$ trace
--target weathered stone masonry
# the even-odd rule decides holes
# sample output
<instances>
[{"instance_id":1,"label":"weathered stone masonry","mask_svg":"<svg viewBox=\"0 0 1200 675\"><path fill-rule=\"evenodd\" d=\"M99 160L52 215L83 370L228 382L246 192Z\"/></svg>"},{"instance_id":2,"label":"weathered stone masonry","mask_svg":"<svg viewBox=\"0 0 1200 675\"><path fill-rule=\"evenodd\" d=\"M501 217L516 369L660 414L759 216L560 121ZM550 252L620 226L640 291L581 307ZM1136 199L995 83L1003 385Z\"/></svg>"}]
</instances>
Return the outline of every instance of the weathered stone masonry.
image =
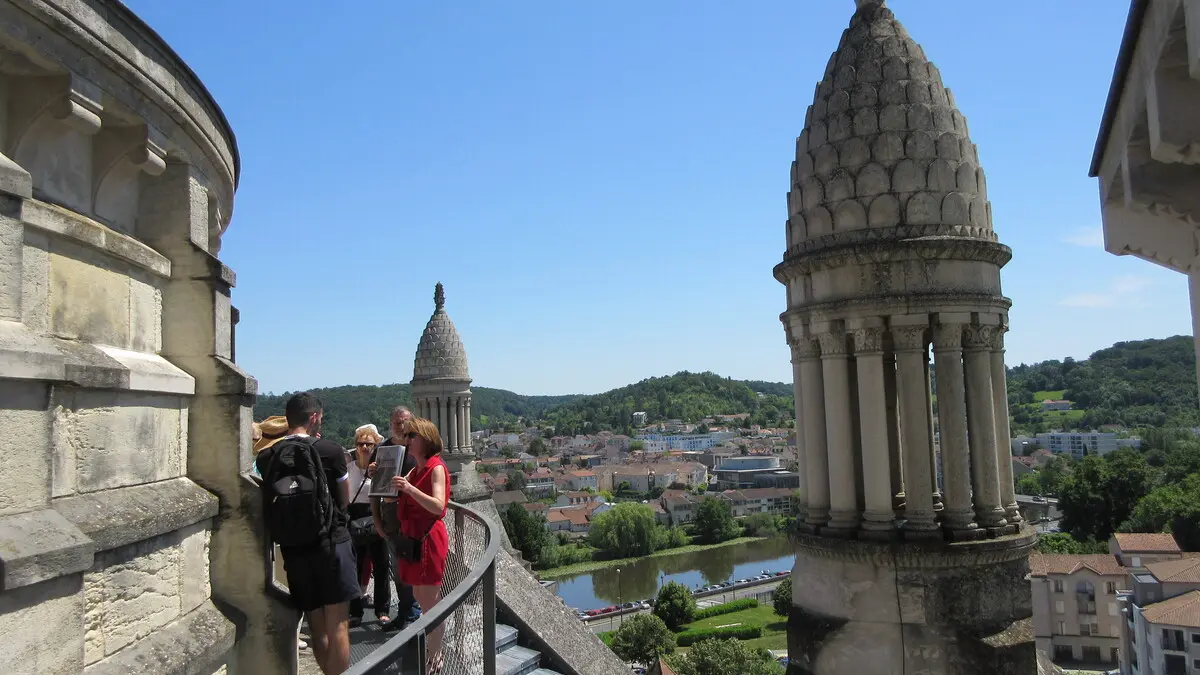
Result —
<instances>
[{"instance_id":1,"label":"weathered stone masonry","mask_svg":"<svg viewBox=\"0 0 1200 675\"><path fill-rule=\"evenodd\" d=\"M116 0L0 0L0 635L0 673L281 673L293 668L296 614L266 596L262 537L256 526L257 489L241 475L249 465L250 407L257 384L233 363L231 290L235 276L216 256L232 210L239 163L233 132L201 82L159 37Z\"/></svg>"},{"instance_id":2,"label":"weathered stone masonry","mask_svg":"<svg viewBox=\"0 0 1200 675\"><path fill-rule=\"evenodd\" d=\"M786 252L774 275L786 287L787 309L782 315L794 368L804 515L795 566L794 605L790 643L792 673L1033 672L1032 641L1013 638L1000 650L987 637L1011 631L1032 613L1028 590L1022 587L1032 537L1017 511L1008 452L1007 406L1002 352L1010 301L1001 294L1000 269L1012 255L994 234L984 175L964 119L935 67L880 0L857 0L855 13L825 71L797 142L787 201ZM931 400L935 372L938 410L935 418Z\"/></svg>"}]
</instances>

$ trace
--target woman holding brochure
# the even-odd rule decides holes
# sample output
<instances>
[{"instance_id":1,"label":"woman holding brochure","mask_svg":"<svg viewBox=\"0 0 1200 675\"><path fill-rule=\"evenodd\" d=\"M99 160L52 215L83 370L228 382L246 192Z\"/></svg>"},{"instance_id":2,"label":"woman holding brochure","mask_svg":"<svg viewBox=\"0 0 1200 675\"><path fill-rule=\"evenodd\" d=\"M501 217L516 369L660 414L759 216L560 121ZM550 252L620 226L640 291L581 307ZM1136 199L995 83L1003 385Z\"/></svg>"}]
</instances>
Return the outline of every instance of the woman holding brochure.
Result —
<instances>
[{"instance_id":1,"label":"woman holding brochure","mask_svg":"<svg viewBox=\"0 0 1200 675\"><path fill-rule=\"evenodd\" d=\"M358 428L355 433L355 446L348 467L351 496L349 507L356 558L359 568L359 583L364 590L373 576L374 580L373 605L368 605L365 593L359 600L351 602L350 612L352 623L362 622L365 606L372 606L379 622L388 625L391 602L390 558L386 541L375 532L369 495L371 486L369 470L377 446L383 439L374 424L367 424Z\"/></svg>"},{"instance_id":2,"label":"woman holding brochure","mask_svg":"<svg viewBox=\"0 0 1200 675\"><path fill-rule=\"evenodd\" d=\"M444 571L449 548L448 534L443 521L451 491L449 471L439 455L444 448L436 424L427 419L415 418L408 423L406 431L407 451L415 461L415 467L407 475L394 477L392 483L400 494L397 506L401 530L407 545L398 547L398 576L402 582L412 585L414 594L423 611L429 611L440 598ZM429 675L441 673L442 663L441 647L443 627L439 627L430 632L427 644Z\"/></svg>"}]
</instances>

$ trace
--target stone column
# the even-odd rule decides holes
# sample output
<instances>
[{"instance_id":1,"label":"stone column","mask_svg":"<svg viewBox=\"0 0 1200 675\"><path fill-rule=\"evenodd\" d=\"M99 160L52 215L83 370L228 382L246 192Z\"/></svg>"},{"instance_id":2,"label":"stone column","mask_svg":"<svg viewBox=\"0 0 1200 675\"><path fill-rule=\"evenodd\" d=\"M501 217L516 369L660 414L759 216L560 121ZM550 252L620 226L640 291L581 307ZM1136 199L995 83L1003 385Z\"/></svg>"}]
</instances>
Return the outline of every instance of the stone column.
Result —
<instances>
[{"instance_id":1,"label":"stone column","mask_svg":"<svg viewBox=\"0 0 1200 675\"><path fill-rule=\"evenodd\" d=\"M995 326L971 325L966 330L964 361L967 381L969 442L972 465L975 510L979 525L987 527L999 527L1006 524L1005 512L1000 503L996 447L995 413L992 397L990 346Z\"/></svg>"},{"instance_id":2,"label":"stone column","mask_svg":"<svg viewBox=\"0 0 1200 675\"><path fill-rule=\"evenodd\" d=\"M935 354L940 428L940 444L943 472L945 507L942 526L953 531L964 531L976 528L971 499L971 485L964 372L962 359L963 323L947 323L934 327L933 349Z\"/></svg>"},{"instance_id":3,"label":"stone column","mask_svg":"<svg viewBox=\"0 0 1200 675\"><path fill-rule=\"evenodd\" d=\"M459 401L457 397L450 397L447 403L448 413L449 449L452 454L458 451L458 405Z\"/></svg>"},{"instance_id":4,"label":"stone column","mask_svg":"<svg viewBox=\"0 0 1200 675\"><path fill-rule=\"evenodd\" d=\"M828 449L830 503L830 516L829 529L851 531L858 529L859 519L854 461L852 402L850 398L848 356L846 346L846 333L839 331L819 334L825 401L825 414Z\"/></svg>"},{"instance_id":5,"label":"stone column","mask_svg":"<svg viewBox=\"0 0 1200 675\"><path fill-rule=\"evenodd\" d=\"M803 431L803 405L802 378L800 361L795 355L794 346L792 350L794 408L795 406L794 429L797 453L797 472L799 476L799 502L802 513L796 515L802 520L807 514L807 500L808 496L805 445L802 435Z\"/></svg>"},{"instance_id":6,"label":"stone column","mask_svg":"<svg viewBox=\"0 0 1200 675\"><path fill-rule=\"evenodd\" d=\"M914 326L894 326L891 330L897 361L897 380L900 411L906 504L905 511L905 524L906 538L938 537L933 506L928 444L929 434L923 352L926 346L924 335L926 325Z\"/></svg>"},{"instance_id":7,"label":"stone column","mask_svg":"<svg viewBox=\"0 0 1200 675\"><path fill-rule=\"evenodd\" d=\"M436 397L431 400L434 408L433 413L430 419L438 429L441 435L444 431L442 424L442 420L444 409L441 397Z\"/></svg>"},{"instance_id":8,"label":"stone column","mask_svg":"<svg viewBox=\"0 0 1200 675\"><path fill-rule=\"evenodd\" d=\"M1001 504L1004 509L1008 523L1018 523L1022 520L1016 501L1012 461L1010 423L1006 386L1006 374L1004 356L1004 332L1006 327L1001 326L994 332L990 354L991 377L996 433L996 447Z\"/></svg>"},{"instance_id":9,"label":"stone column","mask_svg":"<svg viewBox=\"0 0 1200 675\"><path fill-rule=\"evenodd\" d=\"M883 342L882 320L879 325L857 328L853 333L858 386L859 416L862 456L864 507L862 528L865 536L875 538L886 532L888 537L894 530L893 523L894 515L889 456L887 406L884 387Z\"/></svg>"},{"instance_id":10,"label":"stone column","mask_svg":"<svg viewBox=\"0 0 1200 675\"><path fill-rule=\"evenodd\" d=\"M884 392L887 408L890 480L893 497L893 508L897 518L902 515L901 510L905 500L900 424L896 372L896 359L894 351L889 350L883 357L884 377Z\"/></svg>"},{"instance_id":11,"label":"stone column","mask_svg":"<svg viewBox=\"0 0 1200 675\"><path fill-rule=\"evenodd\" d=\"M811 526L822 527L829 521L830 499L823 376L820 355L819 343L812 337L802 337L793 346L793 359L799 361L802 396L802 425L806 454L806 472L808 503L806 523Z\"/></svg>"},{"instance_id":12,"label":"stone column","mask_svg":"<svg viewBox=\"0 0 1200 675\"><path fill-rule=\"evenodd\" d=\"M467 442L473 447L473 443L471 439L472 429L471 417L472 413L472 402L470 397L468 396L466 400L466 413L464 421L465 425Z\"/></svg>"},{"instance_id":13,"label":"stone column","mask_svg":"<svg viewBox=\"0 0 1200 675\"><path fill-rule=\"evenodd\" d=\"M932 371L930 367L931 359L928 341L923 350L924 371L926 394L926 412L929 435L927 444L928 448L932 486L932 499L935 513L939 513L943 510L942 496L938 482L936 449L937 445L934 440L935 430L933 410L933 400Z\"/></svg>"},{"instance_id":14,"label":"stone column","mask_svg":"<svg viewBox=\"0 0 1200 675\"><path fill-rule=\"evenodd\" d=\"M441 411L443 423L442 426L442 434L443 442L447 443L451 441L453 424L452 411L452 398L448 397L443 397L441 405L442 409Z\"/></svg>"}]
</instances>

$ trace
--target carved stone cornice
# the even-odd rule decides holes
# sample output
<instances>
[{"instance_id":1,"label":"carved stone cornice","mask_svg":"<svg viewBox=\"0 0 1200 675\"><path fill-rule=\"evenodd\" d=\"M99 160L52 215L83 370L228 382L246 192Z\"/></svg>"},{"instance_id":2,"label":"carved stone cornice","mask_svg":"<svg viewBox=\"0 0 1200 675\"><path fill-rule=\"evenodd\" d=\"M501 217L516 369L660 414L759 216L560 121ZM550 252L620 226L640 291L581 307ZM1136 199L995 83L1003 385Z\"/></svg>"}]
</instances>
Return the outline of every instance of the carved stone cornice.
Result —
<instances>
[{"instance_id":1,"label":"carved stone cornice","mask_svg":"<svg viewBox=\"0 0 1200 675\"><path fill-rule=\"evenodd\" d=\"M925 347L925 332L928 326L900 326L898 327L892 327L890 331L893 339L894 351L899 352L916 352L923 351Z\"/></svg>"},{"instance_id":2,"label":"carved stone cornice","mask_svg":"<svg viewBox=\"0 0 1200 675\"><path fill-rule=\"evenodd\" d=\"M932 343L934 352L949 351L961 351L963 347L964 333L964 324L940 324L933 327Z\"/></svg>"},{"instance_id":3,"label":"carved stone cornice","mask_svg":"<svg viewBox=\"0 0 1200 675\"><path fill-rule=\"evenodd\" d=\"M993 349L992 345L995 341L995 336L1000 333L999 327L991 325L981 325L975 324L967 327L964 333L964 345L966 350L971 351L989 351Z\"/></svg>"},{"instance_id":4,"label":"carved stone cornice","mask_svg":"<svg viewBox=\"0 0 1200 675\"><path fill-rule=\"evenodd\" d=\"M828 356L832 357L845 356L847 352L846 334L843 332L833 332L829 333L822 333L817 336L820 346L820 352L823 357Z\"/></svg>"},{"instance_id":5,"label":"carved stone cornice","mask_svg":"<svg viewBox=\"0 0 1200 675\"><path fill-rule=\"evenodd\" d=\"M877 327L864 327L853 330L854 348L856 354L881 354L883 350L883 345L884 329Z\"/></svg>"},{"instance_id":6,"label":"carved stone cornice","mask_svg":"<svg viewBox=\"0 0 1200 675\"><path fill-rule=\"evenodd\" d=\"M908 313L918 314L951 311L964 311L984 313L1005 313L1011 308L1011 300L1001 295L984 292L951 291L923 293L916 295L907 295L901 292L863 297L851 297L796 306L782 313L781 320L815 320L826 321L865 316L876 316L894 313L897 306L904 306Z\"/></svg>"},{"instance_id":7,"label":"carved stone cornice","mask_svg":"<svg viewBox=\"0 0 1200 675\"><path fill-rule=\"evenodd\" d=\"M981 226L935 224L905 225L892 227L877 227L835 232L797 242L789 248L789 253L793 251L799 254L816 252L825 249L863 242L908 240L926 237L947 237L969 239L986 242L998 242L996 234L989 228Z\"/></svg>"},{"instance_id":8,"label":"carved stone cornice","mask_svg":"<svg viewBox=\"0 0 1200 675\"><path fill-rule=\"evenodd\" d=\"M1037 536L1027 527L1023 527L1020 533L993 539L952 543L940 540L891 542L845 539L798 533L792 535L797 555L834 561L864 564L883 568L910 569L949 569L1001 564L1026 559L1033 548Z\"/></svg>"},{"instance_id":9,"label":"carved stone cornice","mask_svg":"<svg viewBox=\"0 0 1200 675\"><path fill-rule=\"evenodd\" d=\"M809 253L794 246L786 253L783 261L774 268L774 276L780 282L785 284L798 277L818 270L860 265L900 262L912 260L963 260L1003 266L1011 259L1012 253L1009 247L995 242L963 238L942 237L923 239L889 239L853 242Z\"/></svg>"}]
</instances>

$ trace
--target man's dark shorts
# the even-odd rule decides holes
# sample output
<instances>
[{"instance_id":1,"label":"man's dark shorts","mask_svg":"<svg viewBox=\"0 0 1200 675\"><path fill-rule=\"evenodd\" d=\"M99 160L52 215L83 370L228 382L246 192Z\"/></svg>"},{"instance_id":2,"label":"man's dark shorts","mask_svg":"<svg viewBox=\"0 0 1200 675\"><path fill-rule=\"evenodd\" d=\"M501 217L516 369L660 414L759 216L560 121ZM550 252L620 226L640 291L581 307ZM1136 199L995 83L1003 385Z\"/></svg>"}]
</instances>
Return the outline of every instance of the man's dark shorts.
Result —
<instances>
[{"instance_id":1,"label":"man's dark shorts","mask_svg":"<svg viewBox=\"0 0 1200 675\"><path fill-rule=\"evenodd\" d=\"M295 606L301 611L308 612L330 605L351 601L362 594L358 581L357 567L352 542L346 541L334 544L318 546L310 549L286 549L282 551L288 587Z\"/></svg>"}]
</instances>

